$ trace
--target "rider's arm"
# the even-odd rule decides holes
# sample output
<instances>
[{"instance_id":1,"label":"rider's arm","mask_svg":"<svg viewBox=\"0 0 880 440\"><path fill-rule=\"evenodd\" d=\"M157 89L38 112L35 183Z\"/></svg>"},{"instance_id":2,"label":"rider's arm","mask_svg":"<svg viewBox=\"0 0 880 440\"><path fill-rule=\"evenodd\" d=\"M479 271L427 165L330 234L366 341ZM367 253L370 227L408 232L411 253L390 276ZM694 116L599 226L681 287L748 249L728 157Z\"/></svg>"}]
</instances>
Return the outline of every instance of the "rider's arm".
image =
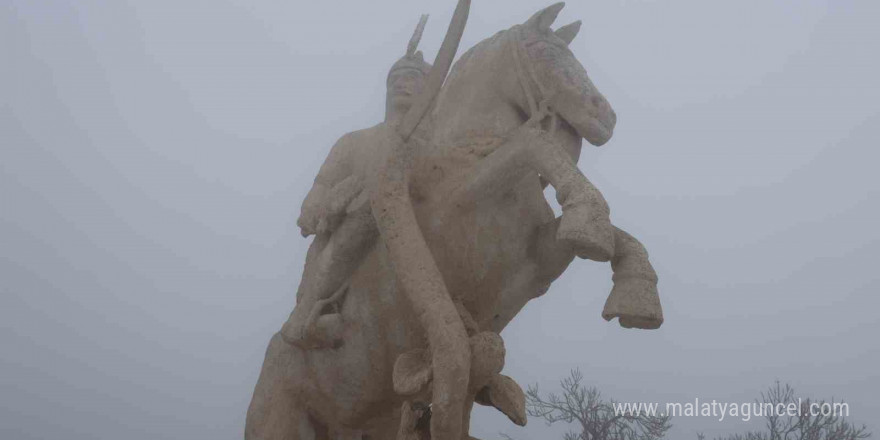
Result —
<instances>
[{"instance_id":1,"label":"rider's arm","mask_svg":"<svg viewBox=\"0 0 880 440\"><path fill-rule=\"evenodd\" d=\"M321 167L311 189L303 202L300 217L296 223L301 229L303 237L317 233L319 222L328 208L327 203L332 188L352 173L350 161L351 140L349 133L338 140L331 150Z\"/></svg>"}]
</instances>

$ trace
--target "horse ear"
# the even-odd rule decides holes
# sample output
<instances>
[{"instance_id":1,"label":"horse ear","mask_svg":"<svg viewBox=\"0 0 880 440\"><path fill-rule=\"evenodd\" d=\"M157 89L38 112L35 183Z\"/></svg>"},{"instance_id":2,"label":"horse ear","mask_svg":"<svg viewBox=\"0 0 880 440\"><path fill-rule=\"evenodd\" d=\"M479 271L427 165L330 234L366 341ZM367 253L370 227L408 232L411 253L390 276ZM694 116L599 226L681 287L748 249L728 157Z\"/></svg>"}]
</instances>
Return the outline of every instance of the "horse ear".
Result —
<instances>
[{"instance_id":1,"label":"horse ear","mask_svg":"<svg viewBox=\"0 0 880 440\"><path fill-rule=\"evenodd\" d=\"M560 28L555 31L556 36L562 39L567 45L570 44L577 35L581 27L582 22L580 20L564 26Z\"/></svg>"},{"instance_id":2,"label":"horse ear","mask_svg":"<svg viewBox=\"0 0 880 440\"><path fill-rule=\"evenodd\" d=\"M564 2L559 2L539 11L530 18L525 24L527 26L539 31L549 31L551 26L557 17L560 11L564 8L565 4Z\"/></svg>"}]
</instances>

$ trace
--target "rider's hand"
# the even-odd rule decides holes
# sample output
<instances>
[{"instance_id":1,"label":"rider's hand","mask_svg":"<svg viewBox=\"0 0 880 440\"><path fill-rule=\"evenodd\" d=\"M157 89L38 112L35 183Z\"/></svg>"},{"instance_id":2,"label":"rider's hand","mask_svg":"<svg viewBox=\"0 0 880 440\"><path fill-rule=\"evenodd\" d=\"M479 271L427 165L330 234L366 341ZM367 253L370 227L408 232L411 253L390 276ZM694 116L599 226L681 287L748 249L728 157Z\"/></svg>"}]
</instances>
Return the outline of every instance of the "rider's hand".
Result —
<instances>
[{"instance_id":1,"label":"rider's hand","mask_svg":"<svg viewBox=\"0 0 880 440\"><path fill-rule=\"evenodd\" d=\"M301 230L301 236L306 237L316 234L318 231L319 220L319 216L311 210L304 209L297 221L297 225Z\"/></svg>"},{"instance_id":2,"label":"rider's hand","mask_svg":"<svg viewBox=\"0 0 880 440\"><path fill-rule=\"evenodd\" d=\"M305 237L318 233L318 225L322 216L324 195L327 189L322 185L316 184L308 194L302 205L300 216L297 221L297 225L301 228L301 234Z\"/></svg>"}]
</instances>

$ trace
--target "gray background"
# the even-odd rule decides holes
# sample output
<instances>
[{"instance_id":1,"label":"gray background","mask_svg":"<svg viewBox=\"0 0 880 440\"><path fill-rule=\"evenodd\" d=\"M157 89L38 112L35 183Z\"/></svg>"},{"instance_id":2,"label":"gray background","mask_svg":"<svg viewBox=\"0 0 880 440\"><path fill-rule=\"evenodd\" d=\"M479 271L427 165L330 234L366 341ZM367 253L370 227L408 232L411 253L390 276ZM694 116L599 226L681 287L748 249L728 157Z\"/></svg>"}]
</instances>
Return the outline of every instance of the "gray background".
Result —
<instances>
[{"instance_id":1,"label":"gray background","mask_svg":"<svg viewBox=\"0 0 880 440\"><path fill-rule=\"evenodd\" d=\"M420 12L433 14L421 47L432 60L451 15L454 1L39 1L2 0L0 14L0 439L241 439L245 413L268 339L290 312L307 245L295 226L298 208L331 144L345 132L373 125L383 117L386 70L402 53ZM571 47L620 116L615 138L601 150L586 146L580 166L609 199L614 220L644 241L660 274L666 323L658 332L633 331L602 321L599 314L611 285L609 265L576 261L546 296L530 304L504 333L508 349L506 372L522 384L539 383L548 390L574 366L607 395L623 401L750 401L777 378L790 382L806 395L846 398L854 420L877 424L878 342L878 131L880 124L878 1L597 1L570 3L557 24L584 19L583 29ZM525 19L547 2L474 0L463 48ZM480 409L473 423L473 435L491 440L502 430L519 440L555 439L561 430L533 419L528 429L516 428L495 411ZM751 424L680 417L670 438L741 431Z\"/></svg>"}]
</instances>

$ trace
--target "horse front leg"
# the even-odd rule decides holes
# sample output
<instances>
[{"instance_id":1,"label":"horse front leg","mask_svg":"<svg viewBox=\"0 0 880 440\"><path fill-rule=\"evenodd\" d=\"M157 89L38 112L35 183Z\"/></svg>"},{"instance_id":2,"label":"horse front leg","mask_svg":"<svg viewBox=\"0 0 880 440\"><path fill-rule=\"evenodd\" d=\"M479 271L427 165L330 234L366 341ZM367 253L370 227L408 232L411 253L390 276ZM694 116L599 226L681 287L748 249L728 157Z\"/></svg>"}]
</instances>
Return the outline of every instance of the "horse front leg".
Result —
<instances>
[{"instance_id":1,"label":"horse front leg","mask_svg":"<svg viewBox=\"0 0 880 440\"><path fill-rule=\"evenodd\" d=\"M614 287L606 303L602 316L607 320L619 317L621 326L648 329L659 327L664 321L657 291L657 275L649 261L645 247L629 233L607 222L608 206L601 194L578 169L571 154L567 152L556 142L531 128L524 126L493 152L478 163L474 171L452 193L451 205L459 209L473 209L484 201L499 197L516 187L526 173L535 171L547 179L557 192L557 198L563 207L563 216L538 228L536 236L536 266L533 277L527 270L506 288L512 292L502 296L515 299L491 326L501 330L526 301L545 292L549 285L565 271L575 255L599 261L612 261ZM593 212L602 222L586 223L587 227L600 225L601 236L610 234L612 243L601 256L584 251L584 247L572 246L570 235L574 218L582 222L582 216L573 215L571 210L566 211L566 205L575 205ZM572 197L580 203L571 203ZM614 251L607 253L609 247Z\"/></svg>"},{"instance_id":2,"label":"horse front leg","mask_svg":"<svg viewBox=\"0 0 880 440\"><path fill-rule=\"evenodd\" d=\"M653 329L659 328L663 322L663 315L657 287L658 277L649 260L647 250L636 238L619 228L615 227L615 256L611 263L613 274L613 289L607 300L602 313L603 318L609 321L617 316L621 326L628 328Z\"/></svg>"},{"instance_id":3,"label":"horse front leg","mask_svg":"<svg viewBox=\"0 0 880 440\"><path fill-rule=\"evenodd\" d=\"M638 240L624 230L614 226L615 244L615 255L611 262L613 274L613 287L602 312L602 317L608 321L617 317L621 326L627 328L654 329L659 328L664 320L657 287L658 277L649 260L647 250ZM541 225L536 235L536 258L537 266L533 281L521 283L512 287L528 290L505 296L523 298L527 301L544 293L549 285L565 271L574 257L570 248L556 240L556 232L560 224L560 219ZM501 328L507 323L503 321Z\"/></svg>"},{"instance_id":4,"label":"horse front leg","mask_svg":"<svg viewBox=\"0 0 880 440\"><path fill-rule=\"evenodd\" d=\"M562 205L563 215L555 237L571 246L577 256L601 262L612 260L614 254L615 236L609 217L610 209L601 193L578 168L570 153L566 152L553 135L527 124L515 130L509 138L492 153L480 161L466 179L452 194L451 205L463 209L470 209L485 201L501 196L512 188L529 172L537 173L555 188L557 201Z\"/></svg>"}]
</instances>

